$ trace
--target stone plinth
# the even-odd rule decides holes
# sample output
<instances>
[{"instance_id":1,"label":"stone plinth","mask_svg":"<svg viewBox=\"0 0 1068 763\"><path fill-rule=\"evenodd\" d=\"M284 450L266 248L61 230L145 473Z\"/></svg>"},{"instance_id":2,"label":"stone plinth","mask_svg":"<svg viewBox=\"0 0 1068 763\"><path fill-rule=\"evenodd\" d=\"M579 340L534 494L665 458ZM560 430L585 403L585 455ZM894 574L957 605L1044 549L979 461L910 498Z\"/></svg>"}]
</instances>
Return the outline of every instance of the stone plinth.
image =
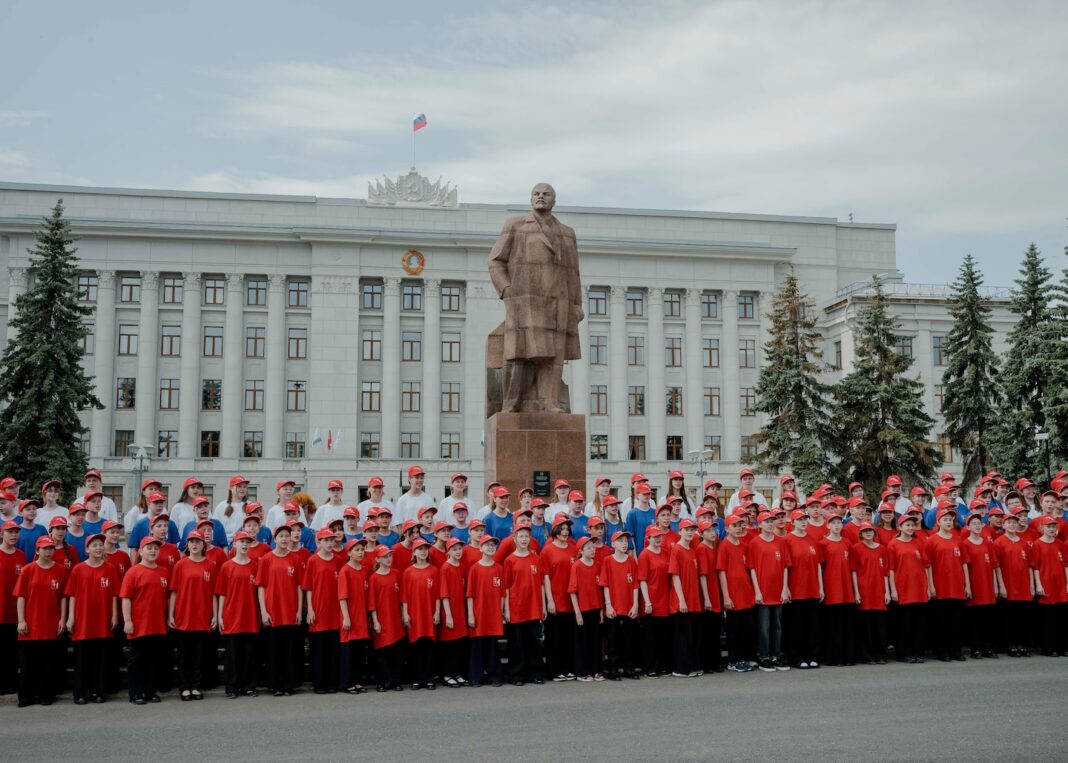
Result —
<instances>
[{"instance_id":1,"label":"stone plinth","mask_svg":"<svg viewBox=\"0 0 1068 763\"><path fill-rule=\"evenodd\" d=\"M587 492L586 473L586 445L585 416L577 414L521 413L497 413L487 418L485 430L485 484L495 481L503 483L515 496L523 486L532 486L534 471L548 471L553 482L562 478L568 480L573 488ZM512 507L518 505L518 500L513 498Z\"/></svg>"}]
</instances>

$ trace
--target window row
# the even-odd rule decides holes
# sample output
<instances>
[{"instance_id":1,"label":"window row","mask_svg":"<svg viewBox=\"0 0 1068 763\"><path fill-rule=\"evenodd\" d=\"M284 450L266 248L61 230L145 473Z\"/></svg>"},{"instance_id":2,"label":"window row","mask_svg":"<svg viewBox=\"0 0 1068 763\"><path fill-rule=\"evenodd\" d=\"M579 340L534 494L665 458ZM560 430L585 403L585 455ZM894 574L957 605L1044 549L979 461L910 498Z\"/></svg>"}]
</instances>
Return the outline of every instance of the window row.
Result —
<instances>
[{"instance_id":1,"label":"window row","mask_svg":"<svg viewBox=\"0 0 1068 763\"><path fill-rule=\"evenodd\" d=\"M226 278L221 276L207 276L202 279L201 296L203 305L218 306L225 305L226 291ZM164 304L183 304L185 284L182 276L161 276L160 281L160 302ZM309 307L310 281L305 279L288 279L286 289L287 307ZM118 285L118 298L121 303L139 303L141 299L142 280L140 275L120 275ZM246 306L266 306L269 287L266 278L251 278L244 281ZM85 302L96 302L98 297L99 279L96 274L81 274L77 280L78 299Z\"/></svg>"},{"instance_id":2,"label":"window row","mask_svg":"<svg viewBox=\"0 0 1068 763\"><path fill-rule=\"evenodd\" d=\"M417 381L406 381L401 383L401 411L408 413L422 412L422 383ZM456 382L442 382L440 386L440 413L461 413L461 384ZM363 381L361 385L361 412L381 412L382 383L378 381Z\"/></svg>"},{"instance_id":3,"label":"window row","mask_svg":"<svg viewBox=\"0 0 1068 763\"><path fill-rule=\"evenodd\" d=\"M416 459L424 457L422 451L421 432L401 432L400 439L400 459ZM360 448L359 457L367 459L381 459L381 432L362 432L360 438ZM442 459L461 459L460 433L440 433L438 457Z\"/></svg>"},{"instance_id":4,"label":"window row","mask_svg":"<svg viewBox=\"0 0 1068 763\"><path fill-rule=\"evenodd\" d=\"M601 383L590 386L590 415L608 415L608 386ZM628 416L643 416L646 412L646 388L642 386L628 386L627 399ZM683 416L683 388L672 385L665 390L665 413L670 416ZM721 393L719 387L703 387L703 416L721 416ZM741 388L739 396L740 412L742 416L756 416L756 392L754 387Z\"/></svg>"},{"instance_id":5,"label":"window row","mask_svg":"<svg viewBox=\"0 0 1068 763\"><path fill-rule=\"evenodd\" d=\"M179 357L182 350L182 334L180 325L162 325L160 331L160 355L164 357ZM203 326L201 352L204 357L222 357L224 346L224 326ZM118 356L133 356L139 354L139 324L120 324L118 328ZM266 327L248 326L245 332L245 358L264 358L266 350ZM306 359L308 351L308 328L288 328L287 333L287 358L292 359ZM83 354L90 355L95 352L95 327L87 324L82 346Z\"/></svg>"},{"instance_id":6,"label":"window row","mask_svg":"<svg viewBox=\"0 0 1068 763\"><path fill-rule=\"evenodd\" d=\"M118 377L116 386L115 409L130 410L136 408L137 392L137 379L133 377ZM218 411L222 409L222 379L203 379L201 385L201 411ZM159 410L178 410L180 403L180 380L175 378L161 378L159 388ZM307 406L307 382L302 380L288 380L287 384L286 399L286 410L292 412L305 411ZM264 411L265 382L261 380L246 380L244 392L244 410L249 411Z\"/></svg>"},{"instance_id":7,"label":"window row","mask_svg":"<svg viewBox=\"0 0 1068 763\"><path fill-rule=\"evenodd\" d=\"M936 367L941 367L946 364L947 356L947 337L944 335L932 335L931 340L932 364ZM895 336L895 349L899 354L908 358L914 358L914 336Z\"/></svg>"},{"instance_id":8,"label":"window row","mask_svg":"<svg viewBox=\"0 0 1068 763\"><path fill-rule=\"evenodd\" d=\"M608 340L607 335L590 335L588 356L590 365L609 365ZM678 335L664 338L664 366L669 367L683 367L683 338ZM627 336L627 366L646 366L646 336ZM702 341L702 364L704 368L720 368L720 338L704 337ZM738 367L743 368L757 368L757 344L755 339L740 339L738 345Z\"/></svg>"},{"instance_id":9,"label":"window row","mask_svg":"<svg viewBox=\"0 0 1068 763\"><path fill-rule=\"evenodd\" d=\"M408 362L421 362L423 358L423 342L422 331L403 331L401 337L401 360ZM383 330L363 330L361 341L361 359L367 361L382 361L383 343ZM461 334L457 332L442 332L440 342L440 362L461 362Z\"/></svg>"},{"instance_id":10,"label":"window row","mask_svg":"<svg viewBox=\"0 0 1068 763\"><path fill-rule=\"evenodd\" d=\"M408 312L420 312L424 310L424 284L416 282L401 282L401 310ZM383 310L384 283L378 281L367 281L360 284L360 306L362 310ZM442 285L440 289L439 306L441 312L461 312L463 288L458 285Z\"/></svg>"},{"instance_id":11,"label":"window row","mask_svg":"<svg viewBox=\"0 0 1068 763\"><path fill-rule=\"evenodd\" d=\"M588 290L586 311L589 316L608 316L609 289L595 287ZM647 293L644 289L626 289L624 296L625 312L628 317L645 317ZM680 290L664 290L663 295L663 318L681 318L683 314L684 291ZM720 318L720 294L703 291L700 297L700 315L703 320L715 320ZM740 294L737 298L737 314L739 319L754 319L757 313L756 294Z\"/></svg>"},{"instance_id":12,"label":"window row","mask_svg":"<svg viewBox=\"0 0 1068 763\"><path fill-rule=\"evenodd\" d=\"M655 460L664 459L678 462L685 458L684 438L680 435L666 435L662 455L654 453L651 457ZM590 434L589 439L589 460L608 460L608 434ZM634 461L643 461L649 458L647 450L647 439L645 435L629 435L627 439L628 443L628 459ZM722 461L722 439L720 435L703 435L703 449L710 452L709 461ZM741 457L743 461L750 461L756 457L756 441L753 435L743 435L740 439Z\"/></svg>"}]
</instances>

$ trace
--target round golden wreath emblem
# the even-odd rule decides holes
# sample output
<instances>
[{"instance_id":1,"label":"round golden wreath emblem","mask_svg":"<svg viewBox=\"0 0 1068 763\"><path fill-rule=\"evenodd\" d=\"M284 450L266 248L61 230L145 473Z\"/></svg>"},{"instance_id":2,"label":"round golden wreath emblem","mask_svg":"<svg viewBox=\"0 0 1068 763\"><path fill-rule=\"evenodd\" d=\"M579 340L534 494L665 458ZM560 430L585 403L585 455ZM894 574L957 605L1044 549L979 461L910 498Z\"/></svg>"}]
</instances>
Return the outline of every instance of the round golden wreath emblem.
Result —
<instances>
[{"instance_id":1,"label":"round golden wreath emblem","mask_svg":"<svg viewBox=\"0 0 1068 763\"><path fill-rule=\"evenodd\" d=\"M403 256L401 261L404 269L408 275L417 276L425 269L426 259L424 255L419 251L413 249L406 252Z\"/></svg>"}]
</instances>

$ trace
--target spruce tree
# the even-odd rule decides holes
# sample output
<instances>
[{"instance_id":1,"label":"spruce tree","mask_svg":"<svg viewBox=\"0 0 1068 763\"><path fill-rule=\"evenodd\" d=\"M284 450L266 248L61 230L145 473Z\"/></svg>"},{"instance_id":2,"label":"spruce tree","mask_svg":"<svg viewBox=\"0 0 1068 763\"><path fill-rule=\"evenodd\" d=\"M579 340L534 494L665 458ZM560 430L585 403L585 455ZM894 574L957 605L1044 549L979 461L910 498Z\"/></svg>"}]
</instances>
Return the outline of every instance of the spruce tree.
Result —
<instances>
[{"instance_id":1,"label":"spruce tree","mask_svg":"<svg viewBox=\"0 0 1068 763\"><path fill-rule=\"evenodd\" d=\"M770 314L770 340L765 344L766 360L758 381L756 410L768 415L768 420L757 436L759 470L776 474L785 467L793 473L804 490L809 491L825 481L836 479L836 467L829 455L829 405L826 400L830 390L820 379L823 335L817 330L815 305L800 288L795 275L791 270L774 296Z\"/></svg>"},{"instance_id":2,"label":"spruce tree","mask_svg":"<svg viewBox=\"0 0 1068 763\"><path fill-rule=\"evenodd\" d=\"M929 441L933 421L924 409L923 398L924 385L919 379L906 376L913 363L913 359L897 351L895 344L895 332L900 324L889 312L881 278L877 276L872 279L872 298L859 310L858 327L854 333L856 348L855 368L834 387L835 404L833 411L836 430L836 446L842 457L840 467L847 479L863 482L869 495L878 495L888 474L898 474L905 482L928 483L942 462L941 456Z\"/></svg>"},{"instance_id":3,"label":"spruce tree","mask_svg":"<svg viewBox=\"0 0 1068 763\"><path fill-rule=\"evenodd\" d=\"M35 233L36 246L29 250L33 285L15 301L17 313L11 324L16 332L4 351L0 373L0 426L5 435L0 441L0 470L37 487L48 479L61 479L65 497L72 497L86 469L87 459L80 449L81 435L88 430L79 420L78 409L102 406L93 393L91 381L82 368L82 341L87 332L82 320L93 312L78 301L76 282L78 263L69 224L63 217L62 199Z\"/></svg>"},{"instance_id":4,"label":"spruce tree","mask_svg":"<svg viewBox=\"0 0 1068 763\"><path fill-rule=\"evenodd\" d=\"M1054 288L1051 312L1052 319L1047 334L1046 346L1050 355L1050 383L1043 402L1045 424L1051 434L1048 443L1052 463L1058 465L1068 463L1068 267L1062 270L1062 281ZM1068 246L1064 251L1068 257Z\"/></svg>"},{"instance_id":5,"label":"spruce tree","mask_svg":"<svg viewBox=\"0 0 1068 763\"><path fill-rule=\"evenodd\" d=\"M1036 428L1045 426L1044 398L1049 390L1053 367L1050 343L1052 324L1050 305L1052 273L1045 265L1039 250L1032 243L1026 251L1012 299L1011 310L1019 317L1008 337L1009 348L999 378L1001 405L998 411L998 424L992 442L998 468L1009 478L1037 475L1042 471L1040 455L1035 439Z\"/></svg>"},{"instance_id":6,"label":"spruce tree","mask_svg":"<svg viewBox=\"0 0 1068 763\"><path fill-rule=\"evenodd\" d=\"M948 308L955 322L946 339L946 366L942 379L944 394L942 413L945 423L945 432L952 446L962 454L963 466L962 485L970 486L993 465L990 437L996 426L996 410L1000 399L997 383L997 357L992 348L993 331L989 323L990 308L984 304L978 291L984 280L971 254L965 257L953 289L955 295Z\"/></svg>"}]
</instances>

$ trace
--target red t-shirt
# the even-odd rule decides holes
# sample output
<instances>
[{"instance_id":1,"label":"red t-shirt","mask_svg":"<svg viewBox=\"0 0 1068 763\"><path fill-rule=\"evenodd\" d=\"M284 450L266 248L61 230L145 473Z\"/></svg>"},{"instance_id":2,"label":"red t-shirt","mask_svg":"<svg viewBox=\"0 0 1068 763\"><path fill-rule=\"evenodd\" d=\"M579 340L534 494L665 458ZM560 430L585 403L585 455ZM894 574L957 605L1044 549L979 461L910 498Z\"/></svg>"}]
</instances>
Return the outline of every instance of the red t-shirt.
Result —
<instances>
[{"instance_id":1,"label":"red t-shirt","mask_svg":"<svg viewBox=\"0 0 1068 763\"><path fill-rule=\"evenodd\" d=\"M17 548L11 553L0 552L0 624L10 624L17 623L17 598L14 593L14 588L23 569L27 564L24 553Z\"/></svg>"},{"instance_id":2,"label":"red t-shirt","mask_svg":"<svg viewBox=\"0 0 1068 763\"><path fill-rule=\"evenodd\" d=\"M670 613L670 604L669 587L671 583L669 574L670 554L662 550L658 553L653 553L647 545L638 558L638 580L646 582L652 607L651 617L667 617ZM644 612L643 606L640 611Z\"/></svg>"},{"instance_id":3,"label":"red t-shirt","mask_svg":"<svg viewBox=\"0 0 1068 763\"><path fill-rule=\"evenodd\" d=\"M472 637L495 636L504 636L502 606L504 593L503 582L503 572L499 564L485 565L478 563L471 566L467 574L467 597L470 601L476 625L471 632Z\"/></svg>"},{"instance_id":4,"label":"red t-shirt","mask_svg":"<svg viewBox=\"0 0 1068 763\"><path fill-rule=\"evenodd\" d=\"M120 598L130 600L131 616L133 623L133 632L129 638L136 638L155 635L165 635L167 631L166 617L169 588L169 571L159 563L152 569L140 563L131 568L124 577L120 591Z\"/></svg>"},{"instance_id":5,"label":"red t-shirt","mask_svg":"<svg viewBox=\"0 0 1068 763\"><path fill-rule=\"evenodd\" d=\"M175 627L177 631L200 632L210 630L212 614L216 572L215 563L205 558L197 563L189 557L182 557L170 572L170 591L176 594L175 605Z\"/></svg>"},{"instance_id":6,"label":"red t-shirt","mask_svg":"<svg viewBox=\"0 0 1068 763\"><path fill-rule=\"evenodd\" d=\"M543 581L545 572L538 554L532 552L520 557L514 553L503 562L503 581L507 597L509 618L512 624L544 619L543 598Z\"/></svg>"},{"instance_id":7,"label":"red t-shirt","mask_svg":"<svg viewBox=\"0 0 1068 763\"><path fill-rule=\"evenodd\" d=\"M785 537L785 542L789 551L791 562L789 578L789 587L792 600L814 600L819 598L819 568L822 560L818 541L808 534L800 537L792 533Z\"/></svg>"},{"instance_id":8,"label":"red t-shirt","mask_svg":"<svg viewBox=\"0 0 1068 763\"><path fill-rule=\"evenodd\" d=\"M215 594L223 598L221 614L223 635L231 635L258 632L260 626L256 584L257 561L250 561L243 565L228 559L218 571L215 578Z\"/></svg>"},{"instance_id":9,"label":"red t-shirt","mask_svg":"<svg viewBox=\"0 0 1068 763\"><path fill-rule=\"evenodd\" d=\"M497 550L494 554L494 561L502 565L506 558L515 552L514 533L501 540ZM529 551L540 554L541 550L540 545L536 539L531 538L529 546ZM570 540L569 545L575 545Z\"/></svg>"},{"instance_id":10,"label":"red t-shirt","mask_svg":"<svg viewBox=\"0 0 1068 763\"><path fill-rule=\"evenodd\" d=\"M1033 597L1031 585L1031 554L1027 543L1018 537L1016 541L1011 541L1008 535L1003 535L994 542L995 557L997 565L1000 569L1006 593L1006 599L1010 601L1031 601Z\"/></svg>"},{"instance_id":11,"label":"red t-shirt","mask_svg":"<svg viewBox=\"0 0 1068 763\"><path fill-rule=\"evenodd\" d=\"M368 610L376 614L381 629L380 633L373 634L373 647L377 649L388 646L401 640L406 636L401 618L400 607L400 573L391 568L387 573L375 572L370 575L370 593L368 599Z\"/></svg>"},{"instance_id":12,"label":"red t-shirt","mask_svg":"<svg viewBox=\"0 0 1068 763\"><path fill-rule=\"evenodd\" d=\"M876 541L885 548L889 545L889 542L897 537L898 533L896 529L887 527L876 526Z\"/></svg>"},{"instance_id":13,"label":"red t-shirt","mask_svg":"<svg viewBox=\"0 0 1068 763\"><path fill-rule=\"evenodd\" d=\"M855 545L860 541L859 534L859 529L856 522L852 522L843 525L841 533L842 538L851 546Z\"/></svg>"},{"instance_id":14,"label":"red t-shirt","mask_svg":"<svg viewBox=\"0 0 1068 763\"><path fill-rule=\"evenodd\" d=\"M157 565L166 568L169 573L183 556L176 545L169 543L165 543L160 546L159 554L157 560Z\"/></svg>"},{"instance_id":15,"label":"red t-shirt","mask_svg":"<svg viewBox=\"0 0 1068 763\"><path fill-rule=\"evenodd\" d=\"M1031 560L1032 566L1038 573L1038 577L1043 589L1043 594L1038 600L1039 604L1060 604L1068 601L1068 579L1066 579L1065 567L1067 555L1063 543L1056 539L1048 543L1040 539L1035 541L1031 550Z\"/></svg>"},{"instance_id":16,"label":"red t-shirt","mask_svg":"<svg viewBox=\"0 0 1068 763\"><path fill-rule=\"evenodd\" d=\"M271 547L266 543L259 543L250 546L247 552L247 556L254 562L257 562L264 557L272 553ZM232 558L235 554L235 549L231 548L229 551L229 557Z\"/></svg>"},{"instance_id":17,"label":"red t-shirt","mask_svg":"<svg viewBox=\"0 0 1068 763\"><path fill-rule=\"evenodd\" d=\"M68 606L74 606L74 628L70 638L74 641L112 637L111 618L114 600L118 595L119 587L116 568L105 562L95 568L87 563L77 565L71 572L66 584L65 595L73 599Z\"/></svg>"},{"instance_id":18,"label":"red t-shirt","mask_svg":"<svg viewBox=\"0 0 1068 763\"><path fill-rule=\"evenodd\" d=\"M728 597L736 610L743 610L752 608L755 604L755 595L746 560L747 544L740 542L734 544L729 536L720 545L717 551L716 566L717 572L723 572L727 589L722 591L725 608Z\"/></svg>"},{"instance_id":19,"label":"red t-shirt","mask_svg":"<svg viewBox=\"0 0 1068 763\"><path fill-rule=\"evenodd\" d=\"M698 576L706 579L706 584L713 612L722 612L722 607L716 565L716 559L717 547L710 546L703 542L699 542L694 548L698 561Z\"/></svg>"},{"instance_id":20,"label":"red t-shirt","mask_svg":"<svg viewBox=\"0 0 1068 763\"><path fill-rule=\"evenodd\" d=\"M806 529L806 535L817 542L827 535L828 531L828 525L825 521L823 524L819 525L814 524L810 521Z\"/></svg>"},{"instance_id":21,"label":"red t-shirt","mask_svg":"<svg viewBox=\"0 0 1068 763\"><path fill-rule=\"evenodd\" d=\"M935 592L934 599L945 600L961 600L965 599L964 583L963 556L961 551L959 537L953 536L947 539L936 533L929 537L924 552L931 569Z\"/></svg>"},{"instance_id":22,"label":"red t-shirt","mask_svg":"<svg viewBox=\"0 0 1068 763\"><path fill-rule=\"evenodd\" d=\"M867 611L886 610L886 580L889 573L888 553L886 548L880 544L873 548L861 542L851 548L851 567L857 578L857 589L860 595L859 609Z\"/></svg>"},{"instance_id":23,"label":"red t-shirt","mask_svg":"<svg viewBox=\"0 0 1068 763\"><path fill-rule=\"evenodd\" d=\"M282 556L272 553L264 556L259 560L255 575L257 586L263 589L266 609L271 621L271 626L285 626L297 624L297 608L304 565L297 556L291 553Z\"/></svg>"},{"instance_id":24,"label":"red t-shirt","mask_svg":"<svg viewBox=\"0 0 1068 763\"><path fill-rule=\"evenodd\" d=\"M409 642L414 642L422 638L436 639L436 627L433 620L434 612L439 600L439 569L429 565L421 569L413 565L403 572L401 586L401 602L407 605L410 622L408 629Z\"/></svg>"},{"instance_id":25,"label":"red t-shirt","mask_svg":"<svg viewBox=\"0 0 1068 763\"><path fill-rule=\"evenodd\" d=\"M411 566L413 551L402 543L398 542L392 548L392 558L391 569L397 572L398 575L403 574L404 570Z\"/></svg>"},{"instance_id":26,"label":"red t-shirt","mask_svg":"<svg viewBox=\"0 0 1068 763\"><path fill-rule=\"evenodd\" d=\"M226 550L217 546L212 546L205 550L205 558L215 565L216 572L219 571L228 559Z\"/></svg>"},{"instance_id":27,"label":"red t-shirt","mask_svg":"<svg viewBox=\"0 0 1068 763\"><path fill-rule=\"evenodd\" d=\"M439 567L438 586L438 595L443 601L437 635L438 641L449 641L466 637L468 633L466 611L465 583L464 578L465 572L462 566L452 564L447 561ZM447 627L444 608L444 601L448 602L449 610L453 620L453 628Z\"/></svg>"},{"instance_id":28,"label":"red t-shirt","mask_svg":"<svg viewBox=\"0 0 1068 763\"><path fill-rule=\"evenodd\" d=\"M966 606L992 605L996 602L994 579L994 570L997 566L993 544L983 536L981 544L970 541L970 536L960 542L963 560L968 566L972 597L966 601Z\"/></svg>"},{"instance_id":29,"label":"red t-shirt","mask_svg":"<svg viewBox=\"0 0 1068 763\"><path fill-rule=\"evenodd\" d=\"M309 559L305 569L301 586L302 590L311 594L310 601L315 614L315 622L309 626L309 632L339 631L341 619L338 592L338 573L336 556L324 559L317 553Z\"/></svg>"},{"instance_id":30,"label":"red t-shirt","mask_svg":"<svg viewBox=\"0 0 1068 763\"><path fill-rule=\"evenodd\" d=\"M668 569L669 575L677 577L681 584L684 602L680 602L676 590L673 578L669 584L669 610L672 615L681 611L681 604L685 604L688 613L703 612L703 603L700 594L698 560L693 548L684 548L680 542L672 547Z\"/></svg>"},{"instance_id":31,"label":"red t-shirt","mask_svg":"<svg viewBox=\"0 0 1068 763\"><path fill-rule=\"evenodd\" d=\"M992 544L995 540L1003 534L1003 530L995 527L993 525L987 524L982 527L981 535Z\"/></svg>"},{"instance_id":32,"label":"red t-shirt","mask_svg":"<svg viewBox=\"0 0 1068 763\"><path fill-rule=\"evenodd\" d=\"M14 587L15 598L26 598L24 613L29 633L17 635L20 641L57 639L65 584L68 574L67 570L60 564L54 563L47 569L43 568L36 561L24 566ZM10 654L7 659L15 659Z\"/></svg>"},{"instance_id":33,"label":"red t-shirt","mask_svg":"<svg viewBox=\"0 0 1068 763\"><path fill-rule=\"evenodd\" d=\"M53 562L66 570L68 574L80 561L77 553L74 548L66 542L62 547L56 546L53 553Z\"/></svg>"},{"instance_id":34,"label":"red t-shirt","mask_svg":"<svg viewBox=\"0 0 1068 763\"><path fill-rule=\"evenodd\" d=\"M463 548L460 563L466 577L468 570L474 565L478 563L482 556L481 552L478 548L468 545Z\"/></svg>"},{"instance_id":35,"label":"red t-shirt","mask_svg":"<svg viewBox=\"0 0 1068 763\"><path fill-rule=\"evenodd\" d=\"M603 606L603 594L598 582L601 564L593 559L589 565L580 560L576 560L571 566L567 588L568 594L575 593L577 598L580 612L585 611L601 610ZM639 580L640 578L640 564L639 566Z\"/></svg>"},{"instance_id":36,"label":"red t-shirt","mask_svg":"<svg viewBox=\"0 0 1068 763\"><path fill-rule=\"evenodd\" d=\"M429 550L429 564L435 568L440 568L442 564L446 561L447 555L445 550L439 549L435 546L431 546Z\"/></svg>"},{"instance_id":37,"label":"red t-shirt","mask_svg":"<svg viewBox=\"0 0 1068 763\"><path fill-rule=\"evenodd\" d=\"M784 539L774 537L770 540L765 540L761 535L750 542L746 559L748 568L756 573L757 582L765 605L782 605L782 591L787 569L791 568L791 563L788 546Z\"/></svg>"},{"instance_id":38,"label":"red t-shirt","mask_svg":"<svg viewBox=\"0 0 1068 763\"><path fill-rule=\"evenodd\" d=\"M340 629L340 642L345 643L358 640L368 640L371 636L368 613L369 609L369 570L361 566L354 568L348 562L338 573L337 589L339 601L343 600L349 616L350 630Z\"/></svg>"},{"instance_id":39,"label":"red t-shirt","mask_svg":"<svg viewBox=\"0 0 1068 763\"><path fill-rule=\"evenodd\" d=\"M844 539L832 541L828 535L820 541L821 559L823 567L824 599L824 604L831 605L856 602L853 593L850 560L850 543Z\"/></svg>"},{"instance_id":40,"label":"red t-shirt","mask_svg":"<svg viewBox=\"0 0 1068 763\"><path fill-rule=\"evenodd\" d=\"M906 541L899 538L892 541L887 548L890 569L893 573L894 587L898 595L898 604L909 604L924 603L928 601L928 582L926 570L928 566L923 548L916 540Z\"/></svg>"},{"instance_id":41,"label":"red t-shirt","mask_svg":"<svg viewBox=\"0 0 1068 763\"><path fill-rule=\"evenodd\" d=\"M627 615L634 605L635 598L634 593L638 588L638 571L637 564L632 556L628 554L621 563L614 555L605 559L601 564L598 579L598 585L609 590L605 605L610 602L616 616L622 617Z\"/></svg>"},{"instance_id":42,"label":"red t-shirt","mask_svg":"<svg viewBox=\"0 0 1068 763\"><path fill-rule=\"evenodd\" d=\"M117 574L117 581L120 586L126 574L132 565L129 554L121 549L106 554L105 558L108 563L115 567Z\"/></svg>"},{"instance_id":43,"label":"red t-shirt","mask_svg":"<svg viewBox=\"0 0 1068 763\"><path fill-rule=\"evenodd\" d=\"M563 548L558 547L550 541L540 553L545 571L549 581L554 603L557 613L572 613L572 607L568 590L572 564L576 557L575 544L569 544Z\"/></svg>"}]
</instances>

